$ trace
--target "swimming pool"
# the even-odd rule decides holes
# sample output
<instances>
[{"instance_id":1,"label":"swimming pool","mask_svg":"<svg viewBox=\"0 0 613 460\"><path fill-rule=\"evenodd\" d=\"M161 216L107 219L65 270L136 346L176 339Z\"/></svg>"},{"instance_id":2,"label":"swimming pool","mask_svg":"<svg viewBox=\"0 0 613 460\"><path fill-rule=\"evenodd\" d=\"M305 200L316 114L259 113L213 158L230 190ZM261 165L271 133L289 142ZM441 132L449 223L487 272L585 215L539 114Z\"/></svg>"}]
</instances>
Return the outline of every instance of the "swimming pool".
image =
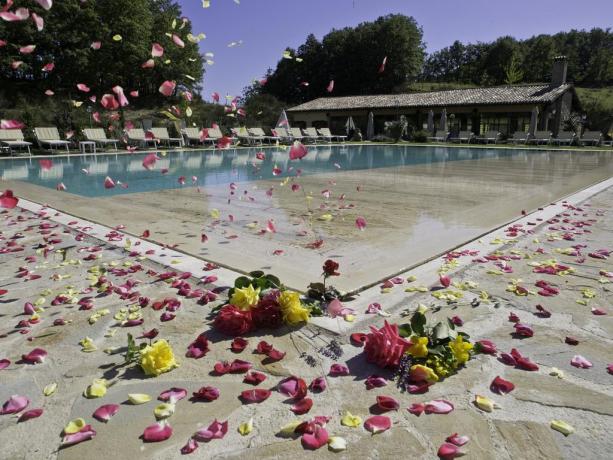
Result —
<instances>
[{"instance_id":1,"label":"swimming pool","mask_svg":"<svg viewBox=\"0 0 613 460\"><path fill-rule=\"evenodd\" d=\"M42 168L38 157L0 160L0 173L4 188L12 188L17 195L107 226L125 225L126 231L138 235L148 230L153 241L178 246L179 250L243 271L260 269L277 274L291 287L302 289L321 276L321 263L328 257L339 261L343 276L333 279L339 289L352 290L384 278L470 240L520 216L523 210L531 211L613 176L613 152L559 151L455 147L430 147L381 145L309 146L309 154L301 161L289 161L287 150L275 148L214 151L170 151L158 161L150 172L141 165L145 154L53 157L50 169ZM128 186L104 189L106 175ZM354 225L357 217L363 217L368 224L363 232ZM54 190L60 181L68 187L66 192ZM259 152L264 151L265 160L256 159ZM268 230L269 221L274 222L274 232ZM178 184L181 176L185 177L185 185Z\"/></svg>"},{"instance_id":2,"label":"swimming pool","mask_svg":"<svg viewBox=\"0 0 613 460\"><path fill-rule=\"evenodd\" d=\"M517 150L457 147L429 147L377 145L339 146L310 146L308 155L301 160L289 161L287 149L244 149L158 152L159 159L152 170L147 170L142 165L146 153L45 157L52 162L50 166L37 157L7 159L0 161L0 178L7 180L19 180L54 189L61 183L65 184L67 192L85 197L96 197L174 189L192 185L207 186L307 175L313 175L345 170L350 171L394 167L406 167L458 161L476 161L487 159L519 159L550 154L532 150ZM124 185L109 189L104 188L104 181L107 176ZM583 157L595 157L596 153L574 153ZM265 156L263 160L256 158L260 152ZM606 154L599 157L605 160Z\"/></svg>"}]
</instances>

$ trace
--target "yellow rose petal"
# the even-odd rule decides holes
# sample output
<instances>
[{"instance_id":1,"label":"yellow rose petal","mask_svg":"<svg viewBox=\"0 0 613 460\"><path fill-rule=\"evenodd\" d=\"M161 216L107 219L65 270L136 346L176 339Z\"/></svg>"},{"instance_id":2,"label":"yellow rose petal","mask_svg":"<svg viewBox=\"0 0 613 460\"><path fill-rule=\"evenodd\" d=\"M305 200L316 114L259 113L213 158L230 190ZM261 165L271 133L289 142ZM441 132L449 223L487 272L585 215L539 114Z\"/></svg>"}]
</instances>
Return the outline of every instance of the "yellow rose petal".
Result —
<instances>
[{"instance_id":1,"label":"yellow rose petal","mask_svg":"<svg viewBox=\"0 0 613 460\"><path fill-rule=\"evenodd\" d=\"M561 420L552 420L550 424L550 427L555 430L558 431L566 436L570 435L574 432L574 428L566 422L565 422Z\"/></svg>"},{"instance_id":2,"label":"yellow rose petal","mask_svg":"<svg viewBox=\"0 0 613 460\"><path fill-rule=\"evenodd\" d=\"M50 396L56 392L58 384L54 382L49 384L44 387L43 392L44 396Z\"/></svg>"},{"instance_id":3,"label":"yellow rose petal","mask_svg":"<svg viewBox=\"0 0 613 460\"><path fill-rule=\"evenodd\" d=\"M87 424L85 420L81 418L77 418L77 419L72 420L65 426L64 430L64 434L73 434L78 432Z\"/></svg>"},{"instance_id":4,"label":"yellow rose petal","mask_svg":"<svg viewBox=\"0 0 613 460\"><path fill-rule=\"evenodd\" d=\"M347 449L347 442L344 438L336 436L331 436L328 440L328 445L329 449L335 452L339 452Z\"/></svg>"},{"instance_id":5,"label":"yellow rose petal","mask_svg":"<svg viewBox=\"0 0 613 460\"><path fill-rule=\"evenodd\" d=\"M352 427L357 427L361 425L362 423L362 419L361 417L352 415L348 410L343 417L341 419L341 424L345 426Z\"/></svg>"},{"instance_id":6,"label":"yellow rose petal","mask_svg":"<svg viewBox=\"0 0 613 460\"><path fill-rule=\"evenodd\" d=\"M484 396L479 395L475 395L475 404L482 410L488 412L492 412L494 408L499 408L501 407L492 400Z\"/></svg>"},{"instance_id":7,"label":"yellow rose petal","mask_svg":"<svg viewBox=\"0 0 613 460\"><path fill-rule=\"evenodd\" d=\"M90 399L102 397L106 394L108 385L108 381L105 379L94 379L92 383L88 386L84 392L84 396Z\"/></svg>"},{"instance_id":8,"label":"yellow rose petal","mask_svg":"<svg viewBox=\"0 0 613 460\"><path fill-rule=\"evenodd\" d=\"M162 403L155 407L154 412L155 417L159 420L168 418L174 414L175 410L175 404L171 403Z\"/></svg>"},{"instance_id":9,"label":"yellow rose petal","mask_svg":"<svg viewBox=\"0 0 613 460\"><path fill-rule=\"evenodd\" d=\"M150 401L151 401L151 396L150 396L146 394L128 394L128 399L132 405L138 405L146 403Z\"/></svg>"},{"instance_id":10,"label":"yellow rose petal","mask_svg":"<svg viewBox=\"0 0 613 460\"><path fill-rule=\"evenodd\" d=\"M238 432L243 436L245 436L252 432L253 428L253 418L250 418L249 421L241 423L238 428Z\"/></svg>"},{"instance_id":11,"label":"yellow rose petal","mask_svg":"<svg viewBox=\"0 0 613 460\"><path fill-rule=\"evenodd\" d=\"M279 434L286 437L291 436L294 434L295 430L302 422L301 420L295 420L285 425L280 429Z\"/></svg>"}]
</instances>

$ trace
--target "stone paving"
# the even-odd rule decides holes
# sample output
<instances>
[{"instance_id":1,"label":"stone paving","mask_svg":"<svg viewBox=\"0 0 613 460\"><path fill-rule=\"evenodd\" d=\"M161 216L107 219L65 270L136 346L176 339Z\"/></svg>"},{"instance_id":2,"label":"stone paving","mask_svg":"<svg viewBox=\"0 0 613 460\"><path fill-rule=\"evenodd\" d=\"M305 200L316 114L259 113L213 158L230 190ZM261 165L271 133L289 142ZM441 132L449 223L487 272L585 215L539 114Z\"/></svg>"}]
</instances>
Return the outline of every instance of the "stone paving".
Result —
<instances>
[{"instance_id":1,"label":"stone paving","mask_svg":"<svg viewBox=\"0 0 613 460\"><path fill-rule=\"evenodd\" d=\"M16 394L29 398L28 409L43 408L41 417L18 423L19 415L0 415L1 458L15 459L155 458L176 458L192 434L216 419L230 424L225 438L201 444L194 456L209 458L393 458L397 457L436 458L438 447L454 432L471 437L462 450L470 459L567 458L608 459L613 445L613 375L606 369L613 361L613 309L611 305L611 262L606 253L612 249L613 193L612 187L550 221L511 229L491 250L498 260L484 260L485 253L460 256L475 260L466 268L448 273L454 284L448 289L463 296L453 303L434 298L439 281L432 277L381 288L378 301L391 316L368 315L367 320L345 324L342 336L312 325L246 337L250 343L240 355L229 350L231 341L210 329L210 307L225 299L222 287L186 278L192 289L219 291L219 301L201 306L197 298L181 297L172 285L182 274L161 281L160 274L172 272L172 260L166 268L151 262L124 238L125 250L91 238L81 223L65 226L53 223L53 210L39 216L17 208L0 213L0 289L7 291L0 296L0 358L11 361L0 373L0 404ZM421 304L428 306L430 319L459 316L472 340L491 339L502 353L515 348L538 364L539 371L530 372L507 366L491 355L477 354L456 374L432 386L426 394L402 394L391 380L386 387L366 390L364 380L374 373L391 379L392 375L366 362L361 348L350 344L350 332L367 332L369 324L381 326L384 320L401 323L405 310L413 311ZM307 382L325 375L327 390L310 395L315 403L307 415L294 416L286 397L275 391L261 404L243 404L237 396L250 387L240 374L215 375L212 368L217 361L245 359L268 378L257 387L273 389L281 379L294 374ZM156 378L146 378L140 370L122 364L128 332L136 336L155 327L171 343L181 366ZM144 444L142 431L156 421L153 412L158 394L172 387L186 388L189 395L205 385L220 388L220 398L209 403L182 398L169 422L175 432L167 441ZM299 439L280 436L280 428L295 419L308 420L317 415L329 416L328 433L347 439L347 450L335 454L324 446L313 452L304 450ZM339 424L346 410L365 419L376 412L376 395L391 396L400 402L400 410L387 413L393 422L392 429L373 436L361 426L353 428ZM144 322L133 327L121 327L120 309L134 305L139 296L155 300L178 298L182 304L171 321L159 320L165 310L137 309ZM97 431L94 439L60 449L62 428L72 419L82 417ZM405 409L412 404L440 398L453 402L455 409L447 415L413 415ZM201 360L184 357L188 345L204 331L210 339L210 350ZM553 260L573 268L574 272L563 276L535 273L533 264ZM281 360L271 364L253 351L261 339L288 354ZM82 395L92 380L102 378L111 382L104 398L88 399ZM105 268L107 278L117 289L106 295L91 287L96 269ZM490 392L489 385L496 375L515 383L515 390L504 397ZM118 413L105 424L91 417L96 407L114 403L121 405ZM512 312L534 329L533 337L517 339L509 316ZM45 349L49 355L42 364L24 364L20 357L35 348ZM476 394L486 395L502 407L490 413L481 411L473 402ZM576 431L567 437L549 427L554 418L568 422ZM334 361L348 365L350 376L331 377L328 372ZM540 279L560 290L556 296L542 296L535 285ZM127 394L151 394L151 403L130 405ZM594 364L587 369L573 367L570 359L579 354ZM37 319L23 312L26 301L43 308ZM362 315L367 306L360 297L346 304ZM252 417L254 429L244 437L236 429ZM513 281L530 292L524 296L508 290ZM86 353L79 342L88 336L96 348ZM56 392L45 397L42 389L57 382ZM537 316L536 304L551 312L551 317ZM326 351L334 341L341 346L335 355ZM580 342L574 346L564 343L568 335ZM606 311L606 316L592 313L597 307Z\"/></svg>"}]
</instances>

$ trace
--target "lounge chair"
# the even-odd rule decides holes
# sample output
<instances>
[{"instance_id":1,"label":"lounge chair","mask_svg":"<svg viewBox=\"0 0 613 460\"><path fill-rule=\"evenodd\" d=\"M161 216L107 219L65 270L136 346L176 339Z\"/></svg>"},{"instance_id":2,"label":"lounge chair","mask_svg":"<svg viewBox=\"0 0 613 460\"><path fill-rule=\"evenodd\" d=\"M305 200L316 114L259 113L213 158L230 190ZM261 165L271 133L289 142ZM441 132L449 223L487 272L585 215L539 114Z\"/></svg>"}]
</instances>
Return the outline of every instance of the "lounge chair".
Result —
<instances>
[{"instance_id":1,"label":"lounge chair","mask_svg":"<svg viewBox=\"0 0 613 460\"><path fill-rule=\"evenodd\" d=\"M69 152L69 148L70 142L66 140L61 139L58 129L55 127L34 127L34 133L35 137L40 148L45 148L49 150L53 153L55 148L57 153L57 149L62 146L65 147L66 152Z\"/></svg>"},{"instance_id":2,"label":"lounge chair","mask_svg":"<svg viewBox=\"0 0 613 460\"><path fill-rule=\"evenodd\" d=\"M490 130L490 131L485 132L485 134L476 138L478 141L483 143L488 144L492 141L495 145L500 139L500 132L494 130Z\"/></svg>"},{"instance_id":3,"label":"lounge chair","mask_svg":"<svg viewBox=\"0 0 613 460\"><path fill-rule=\"evenodd\" d=\"M279 138L280 142L289 143L293 142L293 137L286 127L277 127L272 130L273 135L277 136Z\"/></svg>"},{"instance_id":4,"label":"lounge chair","mask_svg":"<svg viewBox=\"0 0 613 460\"><path fill-rule=\"evenodd\" d=\"M317 132L316 128L312 127L308 128L305 128L302 130L305 140L311 141L315 143L320 140L326 140L325 136L320 136Z\"/></svg>"},{"instance_id":5,"label":"lounge chair","mask_svg":"<svg viewBox=\"0 0 613 460\"><path fill-rule=\"evenodd\" d=\"M535 145L542 144L548 144L551 142L552 138L552 133L549 131L536 131L533 136L529 139L528 140L527 144L534 143Z\"/></svg>"},{"instance_id":6,"label":"lounge chair","mask_svg":"<svg viewBox=\"0 0 613 460\"><path fill-rule=\"evenodd\" d=\"M258 127L254 128L248 128L247 130L248 132L254 139L259 140L265 140L270 143L276 142L280 140L280 138L276 136L270 136L266 135L263 129Z\"/></svg>"},{"instance_id":7,"label":"lounge chair","mask_svg":"<svg viewBox=\"0 0 613 460\"><path fill-rule=\"evenodd\" d=\"M149 144L153 144L154 147L157 147L158 140L147 136L144 130L140 128L135 128L127 130L128 143L133 142L146 148Z\"/></svg>"},{"instance_id":8,"label":"lounge chair","mask_svg":"<svg viewBox=\"0 0 613 460\"><path fill-rule=\"evenodd\" d=\"M467 143L471 143L475 136L473 135L475 134L470 131L459 131L458 135L454 137L449 137L448 141L453 142L457 141L457 142L461 143L465 141Z\"/></svg>"},{"instance_id":9,"label":"lounge chair","mask_svg":"<svg viewBox=\"0 0 613 460\"><path fill-rule=\"evenodd\" d=\"M166 127L154 127L149 130L157 140L164 142L168 145L170 149L171 143L176 142L179 148L183 146L183 137L175 138L171 138Z\"/></svg>"},{"instance_id":10,"label":"lounge chair","mask_svg":"<svg viewBox=\"0 0 613 460\"><path fill-rule=\"evenodd\" d=\"M219 127L214 128L212 127L207 129L207 137L203 140L206 142L211 142L213 146L222 138L224 137L223 133L221 131Z\"/></svg>"},{"instance_id":11,"label":"lounge chair","mask_svg":"<svg viewBox=\"0 0 613 460\"><path fill-rule=\"evenodd\" d=\"M190 145L191 142L196 142L198 145L205 142L200 140L200 129L193 127L186 127L181 130L186 145Z\"/></svg>"},{"instance_id":12,"label":"lounge chair","mask_svg":"<svg viewBox=\"0 0 613 460\"><path fill-rule=\"evenodd\" d=\"M329 128L321 128L317 130L320 135L321 136L332 141L335 139L340 142L345 142L347 138L347 136L343 135L336 135L332 134Z\"/></svg>"},{"instance_id":13,"label":"lounge chair","mask_svg":"<svg viewBox=\"0 0 613 460\"><path fill-rule=\"evenodd\" d=\"M244 142L248 145L255 145L256 141L261 141L262 143L263 139L257 139L249 134L248 130L244 127L238 128L230 128L234 139L236 139L240 142Z\"/></svg>"},{"instance_id":14,"label":"lounge chair","mask_svg":"<svg viewBox=\"0 0 613 460\"><path fill-rule=\"evenodd\" d=\"M87 128L82 130L85 137L88 141L94 142L104 148L108 145L113 145L116 152L118 149L117 144L119 140L107 138L105 131L101 128Z\"/></svg>"},{"instance_id":15,"label":"lounge chair","mask_svg":"<svg viewBox=\"0 0 613 460\"><path fill-rule=\"evenodd\" d=\"M575 142L576 134L572 131L561 131L556 138L552 139L552 143L555 144L560 145L564 144L571 145Z\"/></svg>"},{"instance_id":16,"label":"lounge chair","mask_svg":"<svg viewBox=\"0 0 613 460\"><path fill-rule=\"evenodd\" d=\"M31 154L30 147L32 144L24 140L23 132L19 129L0 129L0 146L7 149L10 155L13 155L13 148L26 148L29 156Z\"/></svg>"},{"instance_id":17,"label":"lounge chair","mask_svg":"<svg viewBox=\"0 0 613 460\"><path fill-rule=\"evenodd\" d=\"M531 137L530 133L521 131L516 131L511 138L508 139L507 142L514 145L519 144L527 144Z\"/></svg>"},{"instance_id":18,"label":"lounge chair","mask_svg":"<svg viewBox=\"0 0 613 460\"><path fill-rule=\"evenodd\" d=\"M583 146L588 145L598 146L602 139L602 133L598 131L585 131L579 140L579 145Z\"/></svg>"},{"instance_id":19,"label":"lounge chair","mask_svg":"<svg viewBox=\"0 0 613 460\"><path fill-rule=\"evenodd\" d=\"M449 134L448 132L440 130L436 130L433 136L427 138L428 140L432 140L436 142L444 142L446 141Z\"/></svg>"},{"instance_id":20,"label":"lounge chair","mask_svg":"<svg viewBox=\"0 0 613 460\"><path fill-rule=\"evenodd\" d=\"M294 141L301 141L305 138L304 137L300 128L296 127L292 128L290 128L289 131Z\"/></svg>"}]
</instances>

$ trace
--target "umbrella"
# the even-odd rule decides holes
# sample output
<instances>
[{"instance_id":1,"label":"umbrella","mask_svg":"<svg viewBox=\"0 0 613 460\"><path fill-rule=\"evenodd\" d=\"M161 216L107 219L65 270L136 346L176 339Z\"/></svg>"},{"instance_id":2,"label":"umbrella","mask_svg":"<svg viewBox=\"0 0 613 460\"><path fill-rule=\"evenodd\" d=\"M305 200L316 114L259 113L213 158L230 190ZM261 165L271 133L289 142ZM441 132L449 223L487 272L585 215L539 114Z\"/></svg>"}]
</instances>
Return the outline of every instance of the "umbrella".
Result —
<instances>
[{"instance_id":1,"label":"umbrella","mask_svg":"<svg viewBox=\"0 0 613 460\"><path fill-rule=\"evenodd\" d=\"M347 135L351 134L349 133L356 130L356 127L353 118L350 116L347 120L345 124Z\"/></svg>"},{"instance_id":2,"label":"umbrella","mask_svg":"<svg viewBox=\"0 0 613 460\"><path fill-rule=\"evenodd\" d=\"M290 129L290 127L287 115L285 110L284 109L281 113L276 125L277 128L281 127L282 128Z\"/></svg>"},{"instance_id":3,"label":"umbrella","mask_svg":"<svg viewBox=\"0 0 613 460\"><path fill-rule=\"evenodd\" d=\"M427 130L429 133L433 133L434 129L434 114L433 110L430 110L428 113Z\"/></svg>"},{"instance_id":4,"label":"umbrella","mask_svg":"<svg viewBox=\"0 0 613 460\"><path fill-rule=\"evenodd\" d=\"M373 112L369 112L368 117L368 121L366 134L366 138L369 140L373 138L375 134L374 131L374 116Z\"/></svg>"},{"instance_id":5,"label":"umbrella","mask_svg":"<svg viewBox=\"0 0 613 460\"><path fill-rule=\"evenodd\" d=\"M532 110L529 128L529 134L533 136L534 136L535 132L537 128L538 118L539 110L538 112L538 107L535 106L533 110Z\"/></svg>"},{"instance_id":6,"label":"umbrella","mask_svg":"<svg viewBox=\"0 0 613 460\"><path fill-rule=\"evenodd\" d=\"M447 131L447 113L446 108L443 108L441 115L439 126L439 130L445 132Z\"/></svg>"}]
</instances>

